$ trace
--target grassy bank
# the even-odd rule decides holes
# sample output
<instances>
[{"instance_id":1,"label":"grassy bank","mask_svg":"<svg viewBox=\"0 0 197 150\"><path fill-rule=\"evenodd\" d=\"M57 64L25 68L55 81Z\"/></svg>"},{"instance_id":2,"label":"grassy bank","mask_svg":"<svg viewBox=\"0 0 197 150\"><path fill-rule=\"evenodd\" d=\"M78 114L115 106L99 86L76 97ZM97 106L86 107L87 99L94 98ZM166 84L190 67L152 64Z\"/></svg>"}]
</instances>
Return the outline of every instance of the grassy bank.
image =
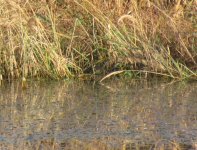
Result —
<instances>
[{"instance_id":1,"label":"grassy bank","mask_svg":"<svg viewBox=\"0 0 197 150\"><path fill-rule=\"evenodd\" d=\"M132 77L148 77L153 75L166 76L172 78L182 79L187 78L197 78L197 18L196 10L197 0L191 0L186 1L178 0L170 1L142 0L102 0L98 1L94 0L32 0L28 1L24 0L14 0L10 1L0 0L0 79L7 79L35 77L47 77L55 79L76 77L83 78L87 75L101 75L108 77L114 75L121 74Z\"/></svg>"}]
</instances>

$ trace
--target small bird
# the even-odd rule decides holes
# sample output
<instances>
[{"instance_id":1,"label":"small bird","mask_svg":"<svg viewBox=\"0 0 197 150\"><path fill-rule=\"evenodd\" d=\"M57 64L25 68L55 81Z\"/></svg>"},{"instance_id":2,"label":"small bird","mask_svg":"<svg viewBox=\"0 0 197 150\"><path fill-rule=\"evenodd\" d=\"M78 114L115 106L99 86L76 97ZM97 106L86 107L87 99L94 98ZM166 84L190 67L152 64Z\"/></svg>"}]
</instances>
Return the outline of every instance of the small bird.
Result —
<instances>
[{"instance_id":1,"label":"small bird","mask_svg":"<svg viewBox=\"0 0 197 150\"><path fill-rule=\"evenodd\" d=\"M32 17L32 18L29 19L27 23L28 29L29 27L30 32L34 32L36 28L37 24L37 23L36 19Z\"/></svg>"}]
</instances>

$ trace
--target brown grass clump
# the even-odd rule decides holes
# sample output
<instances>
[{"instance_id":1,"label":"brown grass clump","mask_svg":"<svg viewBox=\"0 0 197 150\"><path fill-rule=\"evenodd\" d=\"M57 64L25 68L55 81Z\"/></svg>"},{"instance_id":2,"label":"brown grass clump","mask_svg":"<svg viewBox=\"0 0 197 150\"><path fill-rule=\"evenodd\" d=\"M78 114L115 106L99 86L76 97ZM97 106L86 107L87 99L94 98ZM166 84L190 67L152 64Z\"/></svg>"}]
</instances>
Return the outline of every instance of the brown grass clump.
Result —
<instances>
[{"instance_id":1,"label":"brown grass clump","mask_svg":"<svg viewBox=\"0 0 197 150\"><path fill-rule=\"evenodd\" d=\"M187 1L181 0L162 1L148 0L105 0L101 1L91 0L44 0L40 1L36 0L32 1L18 0L6 1L0 0L0 74L5 78L11 79L21 77L30 77L34 76L39 77L48 77L57 79L62 78L67 78L89 74L95 75L122 72L134 71L142 75L151 74L162 75L180 79L187 78L197 78L196 68L197 56L197 25L196 10L197 0L191 0Z\"/></svg>"}]
</instances>

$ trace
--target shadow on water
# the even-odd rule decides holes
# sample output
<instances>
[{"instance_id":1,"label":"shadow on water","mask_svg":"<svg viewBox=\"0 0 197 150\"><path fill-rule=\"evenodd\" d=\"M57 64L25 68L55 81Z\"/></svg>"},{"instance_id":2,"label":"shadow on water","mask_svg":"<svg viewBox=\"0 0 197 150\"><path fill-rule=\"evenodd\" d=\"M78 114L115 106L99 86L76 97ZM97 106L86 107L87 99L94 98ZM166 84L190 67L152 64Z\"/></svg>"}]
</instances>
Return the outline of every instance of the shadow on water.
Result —
<instances>
[{"instance_id":1,"label":"shadow on water","mask_svg":"<svg viewBox=\"0 0 197 150\"><path fill-rule=\"evenodd\" d=\"M40 82L34 82L28 83L28 89L22 90L20 83L5 84L0 87L0 149L88 149L94 149L98 150L111 149L118 149L125 150L136 149L140 150L159 149L167 149L182 150L197 149L197 83L176 83L172 84L160 82L118 81L115 80L102 84L93 85L92 83L76 82L65 82L61 83L53 82L46 83Z\"/></svg>"}]
</instances>

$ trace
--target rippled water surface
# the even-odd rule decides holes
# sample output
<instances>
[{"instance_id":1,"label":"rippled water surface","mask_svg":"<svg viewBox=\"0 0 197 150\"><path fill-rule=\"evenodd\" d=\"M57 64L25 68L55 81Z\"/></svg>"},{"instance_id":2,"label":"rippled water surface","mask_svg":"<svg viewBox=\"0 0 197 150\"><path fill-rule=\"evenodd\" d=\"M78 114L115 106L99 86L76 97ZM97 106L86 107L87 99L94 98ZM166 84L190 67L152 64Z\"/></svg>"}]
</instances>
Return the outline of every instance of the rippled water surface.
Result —
<instances>
[{"instance_id":1,"label":"rippled water surface","mask_svg":"<svg viewBox=\"0 0 197 150\"><path fill-rule=\"evenodd\" d=\"M138 81L121 81L113 80L103 84L99 84L80 82L29 82L26 89L22 89L20 83L16 82L11 84L5 83L0 86L0 149L55 149L83 149L90 150L119 149L123 150L136 149L142 150L157 149L184 149L188 150L197 149L197 83L194 82L190 83L173 83Z\"/></svg>"}]
</instances>

